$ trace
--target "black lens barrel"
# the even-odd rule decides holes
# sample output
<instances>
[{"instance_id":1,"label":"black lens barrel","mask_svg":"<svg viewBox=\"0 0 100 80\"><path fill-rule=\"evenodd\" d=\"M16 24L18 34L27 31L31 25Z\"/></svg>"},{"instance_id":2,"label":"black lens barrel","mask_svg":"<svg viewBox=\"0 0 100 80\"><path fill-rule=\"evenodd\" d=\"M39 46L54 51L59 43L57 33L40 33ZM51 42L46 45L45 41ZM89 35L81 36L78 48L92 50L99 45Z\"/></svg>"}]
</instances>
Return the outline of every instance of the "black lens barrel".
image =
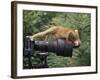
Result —
<instances>
[{"instance_id":1,"label":"black lens barrel","mask_svg":"<svg viewBox=\"0 0 100 80\"><path fill-rule=\"evenodd\" d=\"M72 57L73 46L69 44L65 44L64 40L60 39L59 39L55 41L33 41L34 47L35 50L43 52L52 52L57 54L55 55L62 56Z\"/></svg>"},{"instance_id":2,"label":"black lens barrel","mask_svg":"<svg viewBox=\"0 0 100 80\"><path fill-rule=\"evenodd\" d=\"M59 56L63 56L72 57L73 46L69 44L65 44L64 40L58 39L57 42L57 49L56 54Z\"/></svg>"}]
</instances>

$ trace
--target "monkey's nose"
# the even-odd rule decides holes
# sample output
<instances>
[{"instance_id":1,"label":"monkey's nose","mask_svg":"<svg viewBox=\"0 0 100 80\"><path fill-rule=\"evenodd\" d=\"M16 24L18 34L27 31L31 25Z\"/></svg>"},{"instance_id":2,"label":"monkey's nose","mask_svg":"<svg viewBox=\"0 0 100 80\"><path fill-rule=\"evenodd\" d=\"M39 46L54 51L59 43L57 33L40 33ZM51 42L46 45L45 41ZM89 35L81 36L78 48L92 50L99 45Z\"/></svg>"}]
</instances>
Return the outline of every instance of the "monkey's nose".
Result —
<instances>
[{"instance_id":1,"label":"monkey's nose","mask_svg":"<svg viewBox=\"0 0 100 80\"><path fill-rule=\"evenodd\" d=\"M75 44L75 48L79 47L81 43L80 41L75 41L74 44Z\"/></svg>"}]
</instances>

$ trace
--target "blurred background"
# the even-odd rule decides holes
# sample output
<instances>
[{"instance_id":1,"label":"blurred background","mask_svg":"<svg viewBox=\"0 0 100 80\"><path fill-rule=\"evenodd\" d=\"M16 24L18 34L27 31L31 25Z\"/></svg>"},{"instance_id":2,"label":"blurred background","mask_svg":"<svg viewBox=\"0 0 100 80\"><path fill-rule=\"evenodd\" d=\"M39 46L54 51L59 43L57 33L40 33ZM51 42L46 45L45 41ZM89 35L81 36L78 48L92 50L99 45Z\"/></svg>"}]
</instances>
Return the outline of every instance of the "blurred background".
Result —
<instances>
[{"instance_id":1,"label":"blurred background","mask_svg":"<svg viewBox=\"0 0 100 80\"><path fill-rule=\"evenodd\" d=\"M91 44L90 45L91 41L91 15L88 13L77 13L61 12L57 12L41 11L24 10L23 11L23 38L27 35L34 34L39 32L44 31L49 28L53 26L60 26L67 27L75 29L78 29L80 33L81 45L79 48L75 49L74 48L73 55L74 56L70 57L56 56L56 54L50 53L47 59L48 64L50 68L55 67L68 67L85 66L91 66L91 52L90 48ZM25 56L23 59L23 67L24 69L29 65L28 60ZM40 60L36 57L32 57L32 59L31 59L33 64L39 64L40 62ZM47 37L46 35L46 39L50 40L51 38L52 40L52 35L48 35ZM43 38L36 38L39 40L45 40L45 37L41 37ZM34 53L33 54L34 56Z\"/></svg>"}]
</instances>

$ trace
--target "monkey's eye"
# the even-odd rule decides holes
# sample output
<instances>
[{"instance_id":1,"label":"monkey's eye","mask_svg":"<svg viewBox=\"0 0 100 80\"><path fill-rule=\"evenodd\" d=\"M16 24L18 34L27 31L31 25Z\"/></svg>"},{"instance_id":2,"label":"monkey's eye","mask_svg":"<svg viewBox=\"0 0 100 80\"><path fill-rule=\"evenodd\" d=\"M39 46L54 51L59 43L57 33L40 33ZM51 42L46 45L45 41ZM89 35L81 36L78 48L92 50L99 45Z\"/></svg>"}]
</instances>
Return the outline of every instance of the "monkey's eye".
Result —
<instances>
[{"instance_id":1,"label":"monkey's eye","mask_svg":"<svg viewBox=\"0 0 100 80\"><path fill-rule=\"evenodd\" d=\"M63 37L61 39L65 40L67 39Z\"/></svg>"},{"instance_id":2,"label":"monkey's eye","mask_svg":"<svg viewBox=\"0 0 100 80\"><path fill-rule=\"evenodd\" d=\"M76 40L75 35L71 32L69 35L68 40L71 41L75 41Z\"/></svg>"}]
</instances>

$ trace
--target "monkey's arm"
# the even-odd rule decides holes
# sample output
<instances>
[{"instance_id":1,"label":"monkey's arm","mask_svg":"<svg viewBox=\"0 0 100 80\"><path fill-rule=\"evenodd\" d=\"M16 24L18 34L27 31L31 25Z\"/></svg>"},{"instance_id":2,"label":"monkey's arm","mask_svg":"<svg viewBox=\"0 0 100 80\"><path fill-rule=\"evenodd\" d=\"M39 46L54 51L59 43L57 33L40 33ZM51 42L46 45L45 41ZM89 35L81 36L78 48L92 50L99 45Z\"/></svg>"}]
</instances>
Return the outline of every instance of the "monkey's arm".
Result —
<instances>
[{"instance_id":1,"label":"monkey's arm","mask_svg":"<svg viewBox=\"0 0 100 80\"><path fill-rule=\"evenodd\" d=\"M58 27L52 27L42 32L40 32L36 34L33 35L32 38L41 37L43 37L47 35L52 34L56 31L54 30L57 30Z\"/></svg>"}]
</instances>

